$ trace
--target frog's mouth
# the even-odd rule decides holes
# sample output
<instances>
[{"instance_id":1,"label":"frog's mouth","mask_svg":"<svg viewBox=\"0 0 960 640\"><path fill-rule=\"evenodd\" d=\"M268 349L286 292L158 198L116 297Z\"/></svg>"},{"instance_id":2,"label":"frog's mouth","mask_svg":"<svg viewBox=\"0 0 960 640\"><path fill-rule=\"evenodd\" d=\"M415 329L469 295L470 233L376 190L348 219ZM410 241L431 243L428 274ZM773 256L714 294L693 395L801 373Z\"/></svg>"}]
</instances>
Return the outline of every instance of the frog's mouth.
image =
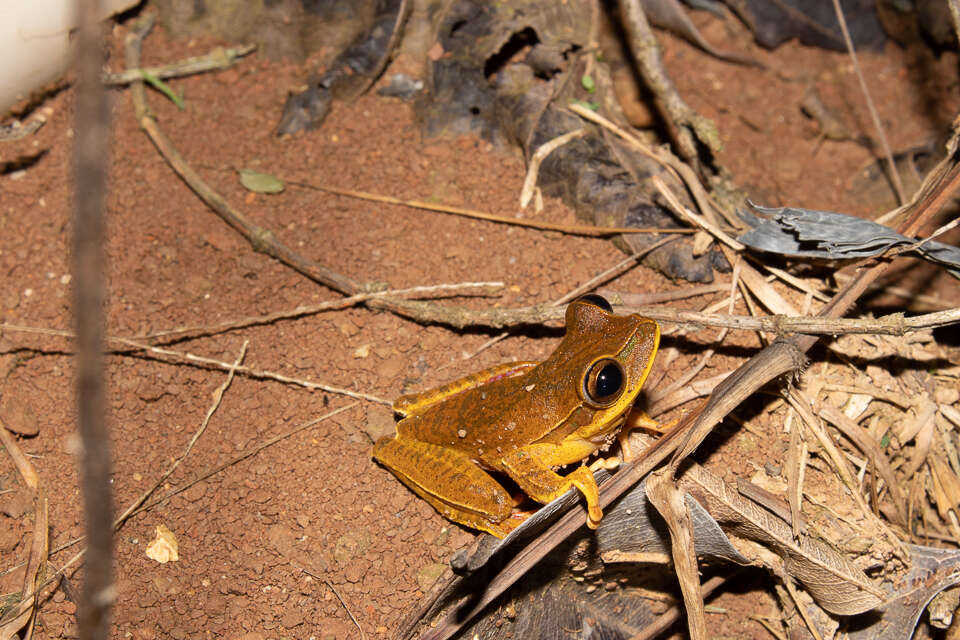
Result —
<instances>
[{"instance_id":1,"label":"frog's mouth","mask_svg":"<svg viewBox=\"0 0 960 640\"><path fill-rule=\"evenodd\" d=\"M596 447L598 451L605 451L609 448L625 421L626 412L623 415L609 422L605 428L590 436L588 440Z\"/></svg>"}]
</instances>

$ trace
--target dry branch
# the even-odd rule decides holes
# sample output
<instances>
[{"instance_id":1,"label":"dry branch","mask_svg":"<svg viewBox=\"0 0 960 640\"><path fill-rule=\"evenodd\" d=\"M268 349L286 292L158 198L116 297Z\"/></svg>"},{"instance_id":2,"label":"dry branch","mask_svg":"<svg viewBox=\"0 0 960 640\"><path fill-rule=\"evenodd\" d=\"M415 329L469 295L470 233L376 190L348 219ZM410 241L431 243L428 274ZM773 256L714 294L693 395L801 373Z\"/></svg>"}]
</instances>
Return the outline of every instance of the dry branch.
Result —
<instances>
[{"instance_id":1,"label":"dry branch","mask_svg":"<svg viewBox=\"0 0 960 640\"><path fill-rule=\"evenodd\" d=\"M138 68L133 68L117 73L106 72L102 76L102 82L106 85L123 85L142 80L148 76L160 79L188 76L210 71L226 69L233 65L236 61L255 50L257 46L251 44L227 49L216 47L204 56L192 57L178 62L156 67Z\"/></svg>"},{"instance_id":2,"label":"dry branch","mask_svg":"<svg viewBox=\"0 0 960 640\"><path fill-rule=\"evenodd\" d=\"M100 3L96 0L77 0L76 5L79 21L75 139L73 143L74 165L74 277L73 308L77 337L76 370L77 425L82 444L80 472L89 549L82 594L78 609L78 632L80 640L105 640L110 634L110 613L115 595L113 580L113 541L110 442L107 429L103 380L103 310L104 284L103 267L104 229L103 214L107 183L108 134L110 125L110 115L106 92L100 81L103 58L100 37Z\"/></svg>"}]
</instances>

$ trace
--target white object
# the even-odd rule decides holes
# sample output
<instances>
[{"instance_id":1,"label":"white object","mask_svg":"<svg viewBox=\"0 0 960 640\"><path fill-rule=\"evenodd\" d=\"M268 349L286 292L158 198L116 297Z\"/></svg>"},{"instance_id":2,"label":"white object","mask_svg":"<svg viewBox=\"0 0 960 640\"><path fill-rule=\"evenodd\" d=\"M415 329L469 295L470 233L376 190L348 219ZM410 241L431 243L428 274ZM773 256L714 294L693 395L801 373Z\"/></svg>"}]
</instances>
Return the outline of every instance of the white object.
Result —
<instances>
[{"instance_id":1,"label":"white object","mask_svg":"<svg viewBox=\"0 0 960 640\"><path fill-rule=\"evenodd\" d=\"M74 16L76 5L75 0L0 0L0 98L0 115L4 114L16 102L56 79L68 68L72 61L74 47L70 33L76 23ZM103 0L104 18L136 5L139 0Z\"/></svg>"}]
</instances>

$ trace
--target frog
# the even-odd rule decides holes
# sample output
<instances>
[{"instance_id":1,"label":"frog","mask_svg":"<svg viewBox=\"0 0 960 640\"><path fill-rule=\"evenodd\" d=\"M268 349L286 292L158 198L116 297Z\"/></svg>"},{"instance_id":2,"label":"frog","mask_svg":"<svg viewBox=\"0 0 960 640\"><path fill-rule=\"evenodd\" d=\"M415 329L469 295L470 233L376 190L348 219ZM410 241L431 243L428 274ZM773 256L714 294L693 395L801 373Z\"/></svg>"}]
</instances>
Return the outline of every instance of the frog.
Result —
<instances>
[{"instance_id":1,"label":"frog","mask_svg":"<svg viewBox=\"0 0 960 640\"><path fill-rule=\"evenodd\" d=\"M511 494L492 473L506 475L527 497L544 505L575 487L586 501L588 526L595 529L602 517L597 485L590 467L582 464L564 476L556 472L562 467L578 463L611 445L651 371L659 344L660 328L656 321L636 314L617 315L604 297L590 293L571 302L565 312L565 336L546 360L509 362L461 378L437 388L400 396L392 405L398 420L395 435L381 437L374 445L373 458L449 520L504 538L529 514L518 510Z\"/></svg>"}]
</instances>

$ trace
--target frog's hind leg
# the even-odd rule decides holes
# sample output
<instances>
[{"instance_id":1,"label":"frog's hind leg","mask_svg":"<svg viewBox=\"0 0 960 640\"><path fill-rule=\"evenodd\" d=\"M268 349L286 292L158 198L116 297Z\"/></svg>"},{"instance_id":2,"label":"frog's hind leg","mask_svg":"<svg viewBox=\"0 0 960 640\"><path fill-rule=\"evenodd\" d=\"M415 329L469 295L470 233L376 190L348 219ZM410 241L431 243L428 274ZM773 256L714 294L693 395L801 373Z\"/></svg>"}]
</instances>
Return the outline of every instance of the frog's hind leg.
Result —
<instances>
[{"instance_id":1,"label":"frog's hind leg","mask_svg":"<svg viewBox=\"0 0 960 640\"><path fill-rule=\"evenodd\" d=\"M510 519L513 502L509 493L465 454L459 451L420 441L406 442L386 437L379 439L374 448L373 457L391 471L405 484L447 518L470 527L488 532L498 537L505 537L517 523Z\"/></svg>"}]
</instances>

